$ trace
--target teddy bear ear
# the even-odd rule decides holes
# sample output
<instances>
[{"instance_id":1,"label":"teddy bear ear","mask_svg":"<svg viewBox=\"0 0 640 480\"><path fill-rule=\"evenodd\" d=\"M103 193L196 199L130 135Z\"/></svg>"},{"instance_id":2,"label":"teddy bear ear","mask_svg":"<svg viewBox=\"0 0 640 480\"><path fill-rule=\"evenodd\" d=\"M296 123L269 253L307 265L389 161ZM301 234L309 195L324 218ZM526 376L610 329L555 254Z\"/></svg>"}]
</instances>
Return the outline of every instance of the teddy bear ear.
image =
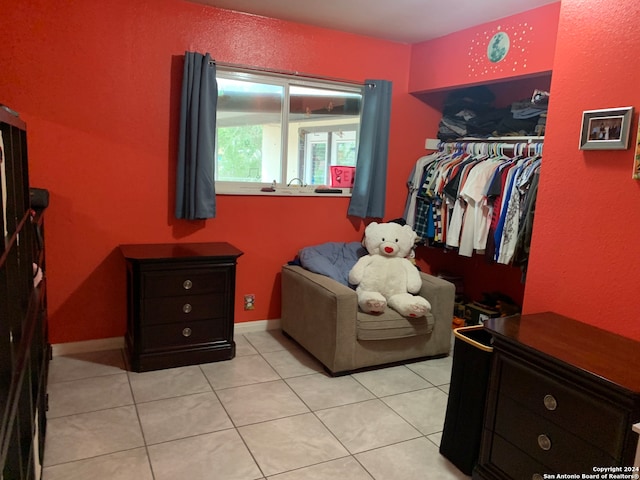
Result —
<instances>
[{"instance_id":1,"label":"teddy bear ear","mask_svg":"<svg viewBox=\"0 0 640 480\"><path fill-rule=\"evenodd\" d=\"M365 237L367 233L368 232L369 232L374 229L374 228L378 226L378 223L374 221L375 222L371 222L365 229Z\"/></svg>"},{"instance_id":2,"label":"teddy bear ear","mask_svg":"<svg viewBox=\"0 0 640 480\"><path fill-rule=\"evenodd\" d=\"M366 242L367 234L371 234L369 233L379 224L376 222L371 222L365 229L361 243L366 249Z\"/></svg>"},{"instance_id":3,"label":"teddy bear ear","mask_svg":"<svg viewBox=\"0 0 640 480\"><path fill-rule=\"evenodd\" d=\"M405 225L402 227L410 237L414 243L417 240L418 236L410 225Z\"/></svg>"}]
</instances>

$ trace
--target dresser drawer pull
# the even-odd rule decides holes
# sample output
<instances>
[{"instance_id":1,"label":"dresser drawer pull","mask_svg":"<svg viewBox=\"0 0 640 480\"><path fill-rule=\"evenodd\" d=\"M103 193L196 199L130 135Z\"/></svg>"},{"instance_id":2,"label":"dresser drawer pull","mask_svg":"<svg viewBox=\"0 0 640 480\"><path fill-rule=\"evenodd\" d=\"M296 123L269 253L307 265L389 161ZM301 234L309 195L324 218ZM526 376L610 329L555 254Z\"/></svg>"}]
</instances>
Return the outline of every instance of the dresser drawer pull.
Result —
<instances>
[{"instance_id":1,"label":"dresser drawer pull","mask_svg":"<svg viewBox=\"0 0 640 480\"><path fill-rule=\"evenodd\" d=\"M538 444L541 449L546 451L550 450L552 445L551 441L547 435L543 434L542 434L538 436L537 440Z\"/></svg>"},{"instance_id":2,"label":"dresser drawer pull","mask_svg":"<svg viewBox=\"0 0 640 480\"><path fill-rule=\"evenodd\" d=\"M542 475L538 473L534 473L532 476L532 480L543 480L543 476Z\"/></svg>"},{"instance_id":3,"label":"dresser drawer pull","mask_svg":"<svg viewBox=\"0 0 640 480\"><path fill-rule=\"evenodd\" d=\"M188 290L192 288L193 284L191 280L188 279L183 282L183 288L186 290Z\"/></svg>"},{"instance_id":4,"label":"dresser drawer pull","mask_svg":"<svg viewBox=\"0 0 640 480\"><path fill-rule=\"evenodd\" d=\"M182 308L183 312L187 314L191 312L192 310L192 305L188 303L185 303Z\"/></svg>"},{"instance_id":5,"label":"dresser drawer pull","mask_svg":"<svg viewBox=\"0 0 640 480\"><path fill-rule=\"evenodd\" d=\"M187 327L182 330L182 334L184 337L188 337L191 336L192 332L192 330L191 329Z\"/></svg>"},{"instance_id":6,"label":"dresser drawer pull","mask_svg":"<svg viewBox=\"0 0 640 480\"><path fill-rule=\"evenodd\" d=\"M554 396L549 394L548 394L544 396L543 403L547 410L552 411L556 410L557 406L557 402Z\"/></svg>"}]
</instances>

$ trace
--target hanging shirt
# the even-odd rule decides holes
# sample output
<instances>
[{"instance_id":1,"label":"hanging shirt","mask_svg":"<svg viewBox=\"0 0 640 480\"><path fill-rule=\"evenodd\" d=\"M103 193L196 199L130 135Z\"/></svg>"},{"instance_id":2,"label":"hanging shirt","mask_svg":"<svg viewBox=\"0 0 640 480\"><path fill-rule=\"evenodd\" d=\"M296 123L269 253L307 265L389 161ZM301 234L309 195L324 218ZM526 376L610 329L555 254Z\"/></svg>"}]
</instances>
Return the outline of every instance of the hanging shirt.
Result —
<instances>
[{"instance_id":1,"label":"hanging shirt","mask_svg":"<svg viewBox=\"0 0 640 480\"><path fill-rule=\"evenodd\" d=\"M499 159L489 159L477 163L469 174L460 193L460 197L466 202L466 206L462 230L459 247L459 254L468 257L472 256L474 249L483 250L486 244L479 245L479 239L484 231L488 229L488 219L483 216L481 205L488 182L492 176L500 161Z\"/></svg>"},{"instance_id":2,"label":"hanging shirt","mask_svg":"<svg viewBox=\"0 0 640 480\"><path fill-rule=\"evenodd\" d=\"M514 184L514 179L520 171L523 160L519 160L514 167L508 171L506 181L505 183L506 187L503 191L503 198L499 220L494 233L495 247L494 259L497 261L499 257L501 248L502 234L503 232L507 214L507 209Z\"/></svg>"},{"instance_id":3,"label":"hanging shirt","mask_svg":"<svg viewBox=\"0 0 640 480\"><path fill-rule=\"evenodd\" d=\"M460 238L467 204L459 195L459 190L456 194L455 202L450 217L449 227L447 231L446 240L446 245L449 247L459 247L460 243ZM460 189L462 189L467 178L470 172L477 162L475 159L464 164L461 168L459 178Z\"/></svg>"},{"instance_id":4,"label":"hanging shirt","mask_svg":"<svg viewBox=\"0 0 640 480\"><path fill-rule=\"evenodd\" d=\"M508 264L511 263L518 239L518 234L520 226L520 220L523 201L531 181L534 172L540 161L536 158L528 158L523 163L515 179L507 210L502 236L500 249L500 253L497 259L498 263Z\"/></svg>"},{"instance_id":5,"label":"hanging shirt","mask_svg":"<svg viewBox=\"0 0 640 480\"><path fill-rule=\"evenodd\" d=\"M495 173L493 178L490 182L486 195L488 203L491 207L491 219L489 229L487 236L485 251L486 259L490 262L495 262L494 256L496 245L495 233L501 216L502 201L503 195L507 185L508 172L516 165L516 160L512 159L499 166Z\"/></svg>"},{"instance_id":6,"label":"hanging shirt","mask_svg":"<svg viewBox=\"0 0 640 480\"><path fill-rule=\"evenodd\" d=\"M416 203L417 194L422 184L425 166L432 162L438 158L439 153L435 153L430 155L424 156L418 159L411 172L407 181L408 193L407 200L405 205L404 218L408 225L412 227L415 225Z\"/></svg>"},{"instance_id":7,"label":"hanging shirt","mask_svg":"<svg viewBox=\"0 0 640 480\"><path fill-rule=\"evenodd\" d=\"M495 173L503 163L503 158L495 158L487 161L487 165L481 175L476 181L477 185L475 189L467 194L475 203L474 243L473 247L478 253L482 252L486 249L487 239L492 217L493 209L487 200L487 193L488 186Z\"/></svg>"},{"instance_id":8,"label":"hanging shirt","mask_svg":"<svg viewBox=\"0 0 640 480\"><path fill-rule=\"evenodd\" d=\"M428 238L428 232L432 229L431 204L431 193L428 188L428 186L435 172L437 166L437 162L431 162L425 167L421 181L421 185L416 196L416 209L415 220L413 228L418 237L425 239Z\"/></svg>"},{"instance_id":9,"label":"hanging shirt","mask_svg":"<svg viewBox=\"0 0 640 480\"><path fill-rule=\"evenodd\" d=\"M523 203L523 209L521 219L521 226L518 233L518 238L513 258L513 263L520 266L523 272L523 277L526 276L527 266L531 240L533 223L539 178L539 171L540 167L538 166L533 174L530 185Z\"/></svg>"}]
</instances>

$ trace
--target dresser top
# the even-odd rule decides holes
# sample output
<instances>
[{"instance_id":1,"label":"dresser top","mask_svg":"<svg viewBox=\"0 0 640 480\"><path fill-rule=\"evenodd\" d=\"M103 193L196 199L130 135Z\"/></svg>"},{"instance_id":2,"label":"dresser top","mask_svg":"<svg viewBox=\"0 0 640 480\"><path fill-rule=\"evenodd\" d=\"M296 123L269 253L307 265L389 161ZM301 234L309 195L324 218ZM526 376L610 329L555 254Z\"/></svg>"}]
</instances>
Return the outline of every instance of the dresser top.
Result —
<instances>
[{"instance_id":1,"label":"dresser top","mask_svg":"<svg viewBox=\"0 0 640 480\"><path fill-rule=\"evenodd\" d=\"M501 337L509 342L515 342L562 361L579 369L589 372L618 385L631 392L640 393L640 342L613 333L554 313L546 312L542 313L490 319L485 322L485 327L497 338Z\"/></svg>"},{"instance_id":2,"label":"dresser top","mask_svg":"<svg viewBox=\"0 0 640 480\"><path fill-rule=\"evenodd\" d=\"M209 257L214 258L237 258L244 253L231 244L224 242L210 242L208 243L183 243L161 244L138 244L120 245L120 249L124 257L131 260L152 260L183 259Z\"/></svg>"},{"instance_id":3,"label":"dresser top","mask_svg":"<svg viewBox=\"0 0 640 480\"><path fill-rule=\"evenodd\" d=\"M4 108L0 107L0 122L5 123L23 130L26 130L26 125L24 121L15 115L12 114Z\"/></svg>"}]
</instances>

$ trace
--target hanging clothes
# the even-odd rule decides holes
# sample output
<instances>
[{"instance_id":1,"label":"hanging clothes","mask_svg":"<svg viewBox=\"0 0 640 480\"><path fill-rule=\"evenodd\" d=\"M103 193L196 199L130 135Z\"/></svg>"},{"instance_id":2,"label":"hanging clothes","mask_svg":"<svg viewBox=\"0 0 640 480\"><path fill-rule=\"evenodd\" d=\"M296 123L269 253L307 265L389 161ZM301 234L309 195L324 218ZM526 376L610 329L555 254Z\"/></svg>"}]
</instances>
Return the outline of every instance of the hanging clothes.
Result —
<instances>
[{"instance_id":1,"label":"hanging clothes","mask_svg":"<svg viewBox=\"0 0 640 480\"><path fill-rule=\"evenodd\" d=\"M500 253L496 261L503 264L510 264L514 255L519 234L521 216L527 193L531 184L533 174L540 164L540 159L533 157L524 160L514 180L507 208L505 222L505 226L502 233Z\"/></svg>"},{"instance_id":2,"label":"hanging clothes","mask_svg":"<svg viewBox=\"0 0 640 480\"><path fill-rule=\"evenodd\" d=\"M405 221L416 231L422 244L458 251L459 255L470 257L474 254L483 254L492 262L526 267L541 160L541 150L536 146L534 154L524 153L532 149L530 144L513 144L509 145L486 142L441 144L441 151L419 158L407 180L408 192L405 207ZM503 152L511 148L513 153L510 157Z\"/></svg>"}]
</instances>

